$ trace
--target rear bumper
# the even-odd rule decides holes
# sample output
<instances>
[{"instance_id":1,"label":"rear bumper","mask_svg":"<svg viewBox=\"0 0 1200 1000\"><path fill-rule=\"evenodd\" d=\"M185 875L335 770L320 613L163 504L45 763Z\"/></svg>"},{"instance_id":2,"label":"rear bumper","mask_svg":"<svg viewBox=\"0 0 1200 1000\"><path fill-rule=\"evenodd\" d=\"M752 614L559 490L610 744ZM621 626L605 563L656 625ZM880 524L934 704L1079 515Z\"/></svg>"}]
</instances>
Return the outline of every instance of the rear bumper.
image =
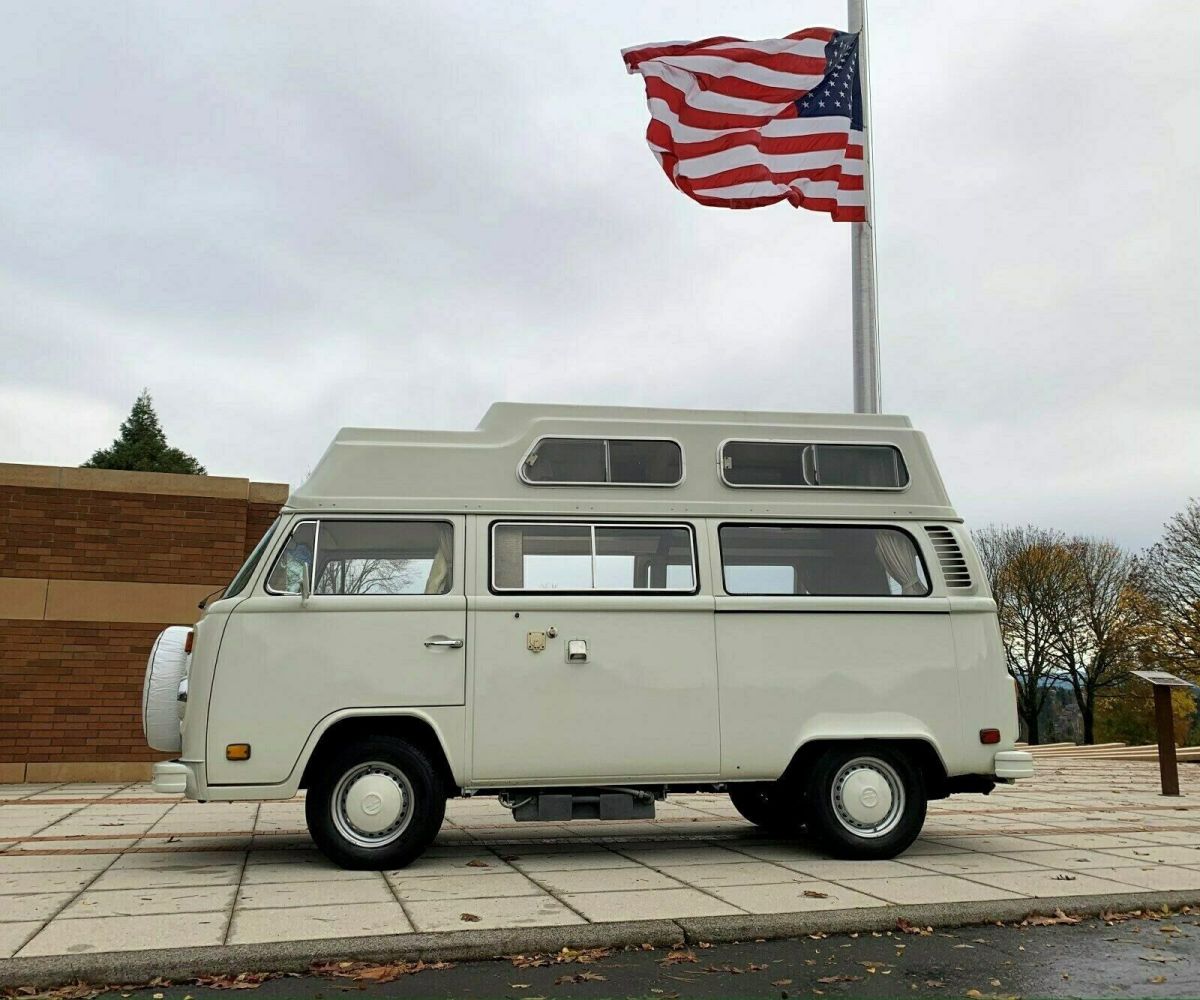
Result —
<instances>
[{"instance_id":1,"label":"rear bumper","mask_svg":"<svg viewBox=\"0 0 1200 1000\"><path fill-rule=\"evenodd\" d=\"M1008 781L1019 779L1033 778L1034 773L1033 755L1025 751L1011 750L996 752L994 759L994 772L997 779Z\"/></svg>"},{"instance_id":2,"label":"rear bumper","mask_svg":"<svg viewBox=\"0 0 1200 1000\"><path fill-rule=\"evenodd\" d=\"M182 795L196 799L198 786L194 772L190 764L177 760L154 763L153 769L152 786L154 791L165 794Z\"/></svg>"}]
</instances>

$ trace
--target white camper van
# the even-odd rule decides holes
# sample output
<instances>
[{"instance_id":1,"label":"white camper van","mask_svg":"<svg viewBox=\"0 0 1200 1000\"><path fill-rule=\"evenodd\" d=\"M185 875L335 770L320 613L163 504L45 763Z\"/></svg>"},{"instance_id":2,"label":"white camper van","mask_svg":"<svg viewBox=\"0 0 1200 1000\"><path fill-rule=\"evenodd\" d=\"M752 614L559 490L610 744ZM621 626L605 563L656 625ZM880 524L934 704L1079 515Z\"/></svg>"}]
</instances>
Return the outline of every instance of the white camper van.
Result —
<instances>
[{"instance_id":1,"label":"white camper van","mask_svg":"<svg viewBox=\"0 0 1200 1000\"><path fill-rule=\"evenodd\" d=\"M219 599L211 601L194 629L170 628L158 638L147 669L144 721L151 746L180 756L155 766L155 788L201 800L285 799L304 789L312 838L334 862L350 868L400 867L417 857L436 836L448 796L494 795L522 821L653 817L655 802L674 789L724 789L747 820L780 834L807 833L840 858L887 858L904 851L920 832L928 800L1032 775L1032 756L1018 750L1014 688L1005 668L994 604L969 536L950 504L925 439L905 417L496 404L473 433L343 429Z\"/></svg>"}]
</instances>

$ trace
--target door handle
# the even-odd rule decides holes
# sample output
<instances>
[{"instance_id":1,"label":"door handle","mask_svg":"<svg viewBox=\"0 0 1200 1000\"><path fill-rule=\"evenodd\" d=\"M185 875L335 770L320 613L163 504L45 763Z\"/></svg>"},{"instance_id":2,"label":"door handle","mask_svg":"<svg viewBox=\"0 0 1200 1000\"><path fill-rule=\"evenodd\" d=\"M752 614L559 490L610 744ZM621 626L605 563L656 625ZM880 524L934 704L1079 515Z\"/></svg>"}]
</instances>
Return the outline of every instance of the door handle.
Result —
<instances>
[{"instance_id":1,"label":"door handle","mask_svg":"<svg viewBox=\"0 0 1200 1000\"><path fill-rule=\"evenodd\" d=\"M464 640L456 638L451 638L440 634L431 636L424 641L425 648L443 647L455 649L464 647Z\"/></svg>"}]
</instances>

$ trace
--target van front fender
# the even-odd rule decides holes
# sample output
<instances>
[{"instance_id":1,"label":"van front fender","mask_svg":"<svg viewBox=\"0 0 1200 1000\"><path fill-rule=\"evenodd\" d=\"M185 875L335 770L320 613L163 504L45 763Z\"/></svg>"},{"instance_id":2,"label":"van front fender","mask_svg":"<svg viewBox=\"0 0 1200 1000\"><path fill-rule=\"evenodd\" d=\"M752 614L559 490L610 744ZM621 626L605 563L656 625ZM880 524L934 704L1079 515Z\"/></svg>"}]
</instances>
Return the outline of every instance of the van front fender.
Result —
<instances>
[{"instance_id":1,"label":"van front fender","mask_svg":"<svg viewBox=\"0 0 1200 1000\"><path fill-rule=\"evenodd\" d=\"M465 714L462 705L433 708L354 708L335 711L320 720L308 736L287 782L293 793L304 785L307 771L330 741L340 746L344 741L368 734L386 734L399 736L425 749L434 760L447 784L459 788L464 785L465 737Z\"/></svg>"}]
</instances>

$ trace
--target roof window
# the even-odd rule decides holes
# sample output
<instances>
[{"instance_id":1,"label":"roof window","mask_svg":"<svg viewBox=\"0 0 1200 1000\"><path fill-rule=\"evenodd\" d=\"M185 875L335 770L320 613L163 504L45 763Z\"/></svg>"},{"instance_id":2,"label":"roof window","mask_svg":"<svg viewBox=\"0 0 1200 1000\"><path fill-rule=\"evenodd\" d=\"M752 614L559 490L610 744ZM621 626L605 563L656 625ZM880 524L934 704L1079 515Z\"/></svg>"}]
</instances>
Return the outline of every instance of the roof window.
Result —
<instances>
[{"instance_id":1,"label":"roof window","mask_svg":"<svg viewBox=\"0 0 1200 1000\"><path fill-rule=\"evenodd\" d=\"M727 485L739 487L897 489L907 486L910 477L899 449L891 445L747 441L726 441L721 450L721 476Z\"/></svg>"},{"instance_id":2,"label":"roof window","mask_svg":"<svg viewBox=\"0 0 1200 1000\"><path fill-rule=\"evenodd\" d=\"M591 438L546 437L538 440L521 464L520 475L525 482L535 485L630 485L675 486L683 479L683 459L681 446L677 442L669 440L614 438L610 439Z\"/></svg>"}]
</instances>

